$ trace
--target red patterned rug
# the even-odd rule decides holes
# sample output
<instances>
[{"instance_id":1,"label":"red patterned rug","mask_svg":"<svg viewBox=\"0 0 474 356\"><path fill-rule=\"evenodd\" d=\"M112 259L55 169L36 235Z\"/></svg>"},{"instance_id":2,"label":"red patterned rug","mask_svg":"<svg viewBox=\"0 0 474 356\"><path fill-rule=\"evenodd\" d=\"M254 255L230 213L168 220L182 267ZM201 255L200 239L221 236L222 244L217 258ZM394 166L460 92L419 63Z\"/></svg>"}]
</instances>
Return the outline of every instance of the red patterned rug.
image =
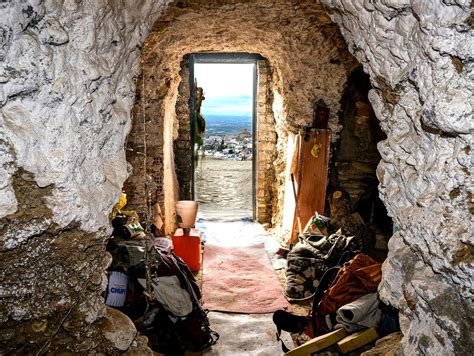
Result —
<instances>
[{"instance_id":1,"label":"red patterned rug","mask_svg":"<svg viewBox=\"0 0 474 356\"><path fill-rule=\"evenodd\" d=\"M278 277L272 267L264 248L264 243L245 247L224 247L212 245L206 245L204 249L203 261L202 294L203 307L210 310L217 311L254 314L261 313L271 313L279 309L288 308L288 303L285 298Z\"/></svg>"}]
</instances>

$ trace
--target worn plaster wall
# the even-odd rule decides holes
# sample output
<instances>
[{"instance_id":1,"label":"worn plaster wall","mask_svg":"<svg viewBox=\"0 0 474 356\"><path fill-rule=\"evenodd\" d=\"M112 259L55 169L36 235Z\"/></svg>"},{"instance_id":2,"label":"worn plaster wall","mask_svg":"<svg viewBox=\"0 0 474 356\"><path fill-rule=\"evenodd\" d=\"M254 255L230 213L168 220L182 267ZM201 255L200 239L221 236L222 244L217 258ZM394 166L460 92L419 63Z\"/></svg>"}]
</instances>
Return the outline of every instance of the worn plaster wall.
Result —
<instances>
[{"instance_id":1,"label":"worn plaster wall","mask_svg":"<svg viewBox=\"0 0 474 356\"><path fill-rule=\"evenodd\" d=\"M142 63L142 74L144 85L138 85L139 94L134 111L146 120L144 125L141 118L135 121L127 143L129 148L143 144L143 126L148 127L149 136L155 137L163 128L163 118L170 113L176 117L175 107L164 104L168 97L174 95L172 89L180 80L179 72L182 59L186 54L201 52L236 52L257 53L268 59L272 72L272 91L280 100L281 107L276 118L275 130L281 142L276 144L280 159L274 161L278 165L277 172L284 171L284 151L287 132L309 125L312 121L313 101L323 99L331 108L330 125L336 133L341 129L338 120L339 101L348 75L357 64L348 52L336 26L330 22L320 5L313 1L297 1L279 0L271 2L263 1L212 1L196 0L174 2L156 23L145 44ZM175 187L164 185L161 181L166 174L163 163L164 158L163 147L158 137L156 141L148 140L147 152L149 157L147 171L150 177L143 176L143 158L133 157L133 151L129 153L134 172L125 185L127 192L132 185L138 196L130 189L131 206L139 210L143 207L139 190L148 178L156 184L156 201L165 206L167 232L173 231L175 218L172 200L166 194ZM278 209L283 201L284 179L277 174L279 193L272 193L280 203L273 212L277 225L281 214ZM274 138L269 138L265 143L267 151L275 148Z\"/></svg>"},{"instance_id":2,"label":"worn plaster wall","mask_svg":"<svg viewBox=\"0 0 474 356\"><path fill-rule=\"evenodd\" d=\"M278 188L276 176L276 168L274 163L277 156L276 144L277 142L277 134L275 126L275 117L272 110L273 98L272 90L273 82L272 69L267 60L260 60L257 62L258 84L258 89L256 106L257 114L257 140L256 193L256 203L257 221L268 226L271 226L274 211L277 211L278 201L277 196L278 192Z\"/></svg>"},{"instance_id":3,"label":"worn plaster wall","mask_svg":"<svg viewBox=\"0 0 474 356\"><path fill-rule=\"evenodd\" d=\"M41 350L64 350L86 353L92 350L125 350L131 345L136 333L135 328L113 311L106 309L101 294L107 282L104 272L109 261L104 248L104 241L110 233L108 215L121 190L128 173L124 149L124 142L130 128L130 114L135 94L135 82L142 43L149 29L167 2L163 1L4 1L0 2L0 250L1 257L0 280L0 352L24 354L35 353Z\"/></svg>"},{"instance_id":4,"label":"worn plaster wall","mask_svg":"<svg viewBox=\"0 0 474 356\"><path fill-rule=\"evenodd\" d=\"M179 189L179 199L183 200L187 200L191 199L193 190L191 183L193 180L193 164L192 160L193 154L193 149L191 141L191 134L190 101L190 75L188 57L182 62L180 76L181 80L179 85L178 94L178 98L176 106L176 125L178 132L177 136L174 142L175 165Z\"/></svg>"},{"instance_id":5,"label":"worn plaster wall","mask_svg":"<svg viewBox=\"0 0 474 356\"><path fill-rule=\"evenodd\" d=\"M464 355L472 352L474 244L473 235L472 133L474 124L472 109L474 47L470 1L341 1L323 0L332 10L332 18L339 25L351 51L364 66L364 70L370 74L373 87L369 96L381 125L389 138L378 145L383 159L378 166L379 188L382 197L399 230L390 241L388 258L383 267L383 281L379 290L383 299L400 309L402 331L404 336L400 350L403 354L449 355Z\"/></svg>"}]
</instances>

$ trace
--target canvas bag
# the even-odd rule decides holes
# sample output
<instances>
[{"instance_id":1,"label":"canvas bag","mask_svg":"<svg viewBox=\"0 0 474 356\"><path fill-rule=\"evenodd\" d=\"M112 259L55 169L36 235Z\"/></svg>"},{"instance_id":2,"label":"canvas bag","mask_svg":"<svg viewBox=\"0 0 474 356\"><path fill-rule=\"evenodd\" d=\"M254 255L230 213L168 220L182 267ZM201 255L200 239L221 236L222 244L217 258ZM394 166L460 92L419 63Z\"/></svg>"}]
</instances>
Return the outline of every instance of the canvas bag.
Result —
<instances>
[{"instance_id":1,"label":"canvas bag","mask_svg":"<svg viewBox=\"0 0 474 356\"><path fill-rule=\"evenodd\" d=\"M321 235L304 235L288 254L287 259L286 279L284 292L286 297L290 300L303 300L312 298L322 276L329 268L335 266L344 252L350 250L352 238L344 235L339 231L328 237Z\"/></svg>"},{"instance_id":2,"label":"canvas bag","mask_svg":"<svg viewBox=\"0 0 474 356\"><path fill-rule=\"evenodd\" d=\"M152 269L152 287L155 291L160 289L160 281L168 280L179 281L179 285L174 285L174 290L178 293L184 294L180 305L169 303L169 300L164 293L154 293L159 310L154 319L153 324L157 331L172 350L179 349L193 351L201 351L215 344L219 338L219 334L211 329L207 315L207 311L202 308L200 302L201 294L196 281L190 270L184 261L179 257L173 254L166 254L155 249L153 255L158 262ZM190 311L188 301L191 301L191 310L187 315L182 315L184 310ZM181 310L177 313L171 312ZM165 293L169 296L171 293Z\"/></svg>"},{"instance_id":3,"label":"canvas bag","mask_svg":"<svg viewBox=\"0 0 474 356\"><path fill-rule=\"evenodd\" d=\"M330 330L326 323L325 319L327 315L334 316L339 308L349 303L354 301L367 294L376 292L382 276L381 268L381 264L363 253L359 253L339 270L332 284L324 293L319 304L314 303L312 311L312 332L307 332L312 337L330 332Z\"/></svg>"}]
</instances>

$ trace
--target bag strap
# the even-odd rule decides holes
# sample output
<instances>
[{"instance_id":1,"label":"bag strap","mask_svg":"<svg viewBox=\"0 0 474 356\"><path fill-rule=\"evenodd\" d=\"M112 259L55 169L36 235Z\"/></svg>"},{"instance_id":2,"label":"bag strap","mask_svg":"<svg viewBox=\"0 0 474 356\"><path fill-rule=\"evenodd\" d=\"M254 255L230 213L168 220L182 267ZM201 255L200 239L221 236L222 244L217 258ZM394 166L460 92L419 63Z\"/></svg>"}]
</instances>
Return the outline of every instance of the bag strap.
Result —
<instances>
[{"instance_id":1,"label":"bag strap","mask_svg":"<svg viewBox=\"0 0 474 356\"><path fill-rule=\"evenodd\" d=\"M333 283L339 272L344 265L351 257L351 251L345 251L341 256L336 266L328 269L323 275L317 288L315 294L312 306L311 315L311 324L313 329L313 333L317 330L316 317L318 308L326 291Z\"/></svg>"},{"instance_id":2,"label":"bag strap","mask_svg":"<svg viewBox=\"0 0 474 356\"><path fill-rule=\"evenodd\" d=\"M340 235L338 235L334 243L331 247L330 249L323 258L326 260L329 259L329 258L339 242L339 240L343 237Z\"/></svg>"},{"instance_id":3,"label":"bag strap","mask_svg":"<svg viewBox=\"0 0 474 356\"><path fill-rule=\"evenodd\" d=\"M290 350L286 345L283 340L282 340L280 336L281 334L281 330L278 326L276 335L277 341L280 341L281 343L282 351L285 353L289 352Z\"/></svg>"},{"instance_id":4,"label":"bag strap","mask_svg":"<svg viewBox=\"0 0 474 356\"><path fill-rule=\"evenodd\" d=\"M201 348L204 349L213 345L216 344L220 336L217 332L211 329L209 321L207 315L209 310L202 308L200 304L199 300L186 274L180 267L172 253L172 260L178 270L184 278L187 287L188 293L192 296L194 308L192 309L198 309L202 316L205 321L204 326L209 332L210 338L207 343Z\"/></svg>"},{"instance_id":5,"label":"bag strap","mask_svg":"<svg viewBox=\"0 0 474 356\"><path fill-rule=\"evenodd\" d=\"M311 313L311 325L313 329L314 334L317 328L316 322L316 318L318 307L326 290L330 287L341 267L339 265L334 267L330 268L324 273L316 290L314 296Z\"/></svg>"},{"instance_id":6,"label":"bag strap","mask_svg":"<svg viewBox=\"0 0 474 356\"><path fill-rule=\"evenodd\" d=\"M316 316L317 308L325 292L329 287L332 283L335 277L340 269L339 262L337 266L328 269L323 275L315 292L313 295L314 297L312 306L310 323L313 330L316 330ZM283 341L280 336L282 330L280 326L275 322L277 330L276 335L277 341L281 341L282 352L286 353L290 350ZM345 252L339 261L340 263L347 256Z\"/></svg>"}]
</instances>

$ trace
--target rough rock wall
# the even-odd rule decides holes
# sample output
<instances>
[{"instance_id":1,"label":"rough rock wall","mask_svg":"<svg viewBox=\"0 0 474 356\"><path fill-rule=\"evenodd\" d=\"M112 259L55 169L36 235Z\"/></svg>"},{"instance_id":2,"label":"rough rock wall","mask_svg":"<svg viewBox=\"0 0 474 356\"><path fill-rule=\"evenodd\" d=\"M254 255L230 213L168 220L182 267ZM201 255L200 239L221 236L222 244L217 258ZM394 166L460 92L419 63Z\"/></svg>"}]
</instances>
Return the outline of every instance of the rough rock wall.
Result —
<instances>
[{"instance_id":1,"label":"rough rock wall","mask_svg":"<svg viewBox=\"0 0 474 356\"><path fill-rule=\"evenodd\" d=\"M123 332L106 309L100 294L106 282L104 271L109 260L104 250L104 240L108 235L108 215L128 174L123 144L130 127L130 113L134 99L140 49L148 30L165 5L166 1L32 1L0 1L0 219L1 284L0 289L0 349L7 352L34 353L42 347L80 352L96 349L128 348L136 333L132 326ZM109 332L102 335L97 321L103 315L112 324Z\"/></svg>"},{"instance_id":2,"label":"rough rock wall","mask_svg":"<svg viewBox=\"0 0 474 356\"><path fill-rule=\"evenodd\" d=\"M190 92L189 67L188 60L183 61L180 73L181 80L178 91L178 98L176 106L176 110L177 128L178 132L176 140L174 142L174 148L176 172L179 186L179 199L183 200L187 200L191 199L193 190L191 183L193 180L193 163L191 158L193 154L193 148L191 144L191 137L190 106Z\"/></svg>"},{"instance_id":3,"label":"rough rock wall","mask_svg":"<svg viewBox=\"0 0 474 356\"><path fill-rule=\"evenodd\" d=\"M108 263L102 249L107 217L127 174L123 148L134 94L139 48L149 27L167 1L30 1L0 2L0 199L2 272L0 293L1 349L26 353L37 351L40 347L86 353L91 350L127 349L134 335L133 327L118 328L126 322L112 312L107 312L99 296L104 280L102 272ZM383 298L401 309L405 354L469 354L472 349L472 246L472 120L472 27L468 0L406 1L325 0L352 50L372 79L371 101L389 138L379 146L384 159L379 167L382 195L400 230L391 241L391 254L384 267ZM169 81L178 73L182 54L199 50L236 50L262 53L276 69L273 110L279 126L286 118L296 126L306 121L312 97L328 97L336 112L344 76L350 70L349 57L338 58L344 46L336 29L328 23L324 12L310 11L313 1L192 2L179 1L172 13L186 15L175 21L188 29L174 33L176 27L163 28L168 40L155 42L171 65L163 65L160 84L154 88L159 101L172 89ZM106 333L99 332L100 325L89 325L103 314ZM159 61L149 68L162 68Z\"/></svg>"},{"instance_id":4,"label":"rough rock wall","mask_svg":"<svg viewBox=\"0 0 474 356\"><path fill-rule=\"evenodd\" d=\"M379 122L375 115L368 99L368 93L371 88L369 76L359 68L350 75L341 104L341 112L340 117L343 128L340 134L340 138L333 153L334 165L330 184L341 187L349 193L354 205L361 195L377 185L376 169L381 157L377 149L377 143L386 137L385 133L381 130Z\"/></svg>"},{"instance_id":5,"label":"rough rock wall","mask_svg":"<svg viewBox=\"0 0 474 356\"><path fill-rule=\"evenodd\" d=\"M257 165L256 194L256 205L257 221L271 227L273 213L276 209L277 201L276 197L278 190L274 163L277 156L276 145L277 139L277 135L275 127L275 119L272 108L273 99L272 92L272 70L267 60L260 60L257 62L258 76L257 111Z\"/></svg>"},{"instance_id":6,"label":"rough rock wall","mask_svg":"<svg viewBox=\"0 0 474 356\"><path fill-rule=\"evenodd\" d=\"M405 354L445 355L450 354L463 355L472 353L473 345L472 329L473 319L474 244L472 227L473 205L472 162L473 124L472 115L474 48L470 0L448 1L371 1L355 0L347 1L323 0L331 9L333 20L338 23L350 49L370 75L374 89L369 94L371 102L388 138L379 144L382 160L378 168L381 195L399 230L391 239L388 259L383 267L383 281L380 292L384 300L398 307L401 313L401 325L404 336L400 350Z\"/></svg>"},{"instance_id":7,"label":"rough rock wall","mask_svg":"<svg viewBox=\"0 0 474 356\"><path fill-rule=\"evenodd\" d=\"M338 114L340 97L348 75L357 64L349 53L337 27L332 23L318 4L309 0L245 1L241 0L219 1L195 0L174 2L156 23L146 42L142 64L144 85L138 85L139 97L134 110L145 118L146 124L141 123L141 118L135 121L128 142L130 149L143 143L142 134L144 125L148 127L151 137L163 130L163 118L171 113L175 115L175 106L163 104L173 95L173 87L179 83L180 62L186 54L206 51L213 52L236 52L259 53L268 60L273 70L274 91L281 100L281 108L276 125L278 136L283 143L278 146L281 158L287 131L306 126L312 122L312 110L314 101L322 98L331 108L330 124L334 131L339 131ZM151 159L148 164L149 179L157 186L156 200L164 206L166 221L173 222L175 218L173 204L166 194L174 189L160 182L170 173L165 170L163 149L160 143L149 141L147 151ZM130 186L142 187L146 180L141 174L143 159L130 157L134 172L127 182L126 188ZM279 180L280 202L284 189L284 181ZM141 199L131 196L134 205L138 210ZM279 159L279 169L284 168L284 159ZM168 222L166 230L171 231L173 227Z\"/></svg>"}]
</instances>

